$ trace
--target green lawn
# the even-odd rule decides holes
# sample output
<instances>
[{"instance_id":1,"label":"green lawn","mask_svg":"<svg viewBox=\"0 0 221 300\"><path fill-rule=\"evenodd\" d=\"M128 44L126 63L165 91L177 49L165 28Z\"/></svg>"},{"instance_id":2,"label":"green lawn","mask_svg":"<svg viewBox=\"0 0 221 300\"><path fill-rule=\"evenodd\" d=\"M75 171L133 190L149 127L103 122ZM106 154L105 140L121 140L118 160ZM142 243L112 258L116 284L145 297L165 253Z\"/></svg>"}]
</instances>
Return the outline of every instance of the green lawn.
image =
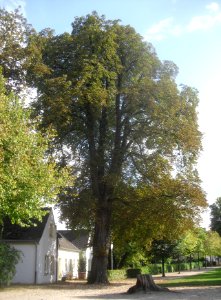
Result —
<instances>
[{"instance_id":1,"label":"green lawn","mask_svg":"<svg viewBox=\"0 0 221 300\"><path fill-rule=\"evenodd\" d=\"M158 284L161 286L171 287L180 286L208 286L221 285L221 268L219 269L217 269L210 271L201 274L184 277L166 280L165 282L161 283Z\"/></svg>"}]
</instances>

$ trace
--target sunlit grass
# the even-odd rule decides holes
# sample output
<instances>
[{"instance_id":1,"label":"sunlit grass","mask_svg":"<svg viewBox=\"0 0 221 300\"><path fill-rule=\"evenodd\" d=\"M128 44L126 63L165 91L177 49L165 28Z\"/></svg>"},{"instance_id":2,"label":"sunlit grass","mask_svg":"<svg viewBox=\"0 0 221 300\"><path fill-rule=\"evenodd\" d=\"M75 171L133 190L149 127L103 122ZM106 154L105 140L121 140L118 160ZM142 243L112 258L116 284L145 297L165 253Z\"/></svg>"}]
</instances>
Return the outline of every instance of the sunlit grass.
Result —
<instances>
[{"instance_id":1,"label":"sunlit grass","mask_svg":"<svg viewBox=\"0 0 221 300\"><path fill-rule=\"evenodd\" d=\"M221 268L219 268L208 272L196 275L189 276L180 278L171 279L167 280L164 282L159 284L159 285L168 287L183 286L217 286L221 285Z\"/></svg>"}]
</instances>

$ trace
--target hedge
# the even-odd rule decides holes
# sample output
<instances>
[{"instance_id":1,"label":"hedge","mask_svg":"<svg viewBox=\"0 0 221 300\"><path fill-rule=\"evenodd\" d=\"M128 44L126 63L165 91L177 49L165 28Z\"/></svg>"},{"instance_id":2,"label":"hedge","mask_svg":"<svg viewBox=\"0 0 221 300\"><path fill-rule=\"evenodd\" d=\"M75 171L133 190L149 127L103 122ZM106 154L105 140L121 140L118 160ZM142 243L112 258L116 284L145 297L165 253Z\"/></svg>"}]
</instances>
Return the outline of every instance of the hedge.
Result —
<instances>
[{"instance_id":1,"label":"hedge","mask_svg":"<svg viewBox=\"0 0 221 300\"><path fill-rule=\"evenodd\" d=\"M126 277L126 269L118 269L114 270L108 270L108 276L109 280L116 280L125 279Z\"/></svg>"},{"instance_id":2,"label":"hedge","mask_svg":"<svg viewBox=\"0 0 221 300\"><path fill-rule=\"evenodd\" d=\"M136 278L138 274L149 274L147 273L154 275L163 273L162 272L162 265L160 264L148 264L150 265L144 267L133 269L126 269L108 270L108 276L109 280L118 280L128 278ZM170 264L165 264L165 271L166 273L173 272L178 272L179 268L178 264L174 264L172 263ZM190 264L188 263L182 263L184 262L180 263L180 271L189 270L190 270ZM198 263L196 262L192 262L192 269L194 269L198 268ZM201 261L200 263L200 267L204 266L203 265Z\"/></svg>"}]
</instances>

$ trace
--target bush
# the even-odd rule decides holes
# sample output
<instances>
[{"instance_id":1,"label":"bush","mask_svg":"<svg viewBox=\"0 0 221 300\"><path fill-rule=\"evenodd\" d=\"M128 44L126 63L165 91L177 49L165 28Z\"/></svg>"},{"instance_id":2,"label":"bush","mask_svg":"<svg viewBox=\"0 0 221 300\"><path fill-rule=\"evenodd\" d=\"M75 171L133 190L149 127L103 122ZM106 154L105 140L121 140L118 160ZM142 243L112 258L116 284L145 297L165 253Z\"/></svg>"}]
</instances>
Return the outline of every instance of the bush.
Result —
<instances>
[{"instance_id":1,"label":"bush","mask_svg":"<svg viewBox=\"0 0 221 300\"><path fill-rule=\"evenodd\" d=\"M162 265L160 264L150 264L147 266L142 267L139 269L128 269L126 270L124 269L108 270L108 276L109 280L119 280L127 278L136 278L138 274L150 274L154 275L163 273L162 272ZM168 264L165 264L165 272L178 272L179 268L177 263L172 263ZM186 263L182 262L181 264L180 262L180 271L189 270L189 263ZM198 268L198 262L192 262L192 268ZM202 267L203 263L201 261L200 263L200 267Z\"/></svg>"},{"instance_id":2,"label":"bush","mask_svg":"<svg viewBox=\"0 0 221 300\"><path fill-rule=\"evenodd\" d=\"M117 269L115 270L108 270L108 276L109 280L118 280L125 279L126 277L126 270L124 269Z\"/></svg>"},{"instance_id":3,"label":"bush","mask_svg":"<svg viewBox=\"0 0 221 300\"><path fill-rule=\"evenodd\" d=\"M79 255L78 268L78 272L86 272L86 259L84 253L81 251Z\"/></svg>"},{"instance_id":4,"label":"bush","mask_svg":"<svg viewBox=\"0 0 221 300\"><path fill-rule=\"evenodd\" d=\"M16 271L16 264L18 263L21 258L21 252L17 250L13 247L6 243L2 242L0 242L0 286L8 285L11 281Z\"/></svg>"},{"instance_id":5,"label":"bush","mask_svg":"<svg viewBox=\"0 0 221 300\"><path fill-rule=\"evenodd\" d=\"M148 266L143 266L145 267L141 267L141 274L149 274L150 272L150 267Z\"/></svg>"},{"instance_id":6,"label":"bush","mask_svg":"<svg viewBox=\"0 0 221 300\"><path fill-rule=\"evenodd\" d=\"M136 278L138 274L141 274L141 269L128 269L126 270L127 278Z\"/></svg>"},{"instance_id":7,"label":"bush","mask_svg":"<svg viewBox=\"0 0 221 300\"><path fill-rule=\"evenodd\" d=\"M161 264L150 264L149 266L148 264L148 269L150 274L155 275L161 273L162 273L162 268Z\"/></svg>"}]
</instances>

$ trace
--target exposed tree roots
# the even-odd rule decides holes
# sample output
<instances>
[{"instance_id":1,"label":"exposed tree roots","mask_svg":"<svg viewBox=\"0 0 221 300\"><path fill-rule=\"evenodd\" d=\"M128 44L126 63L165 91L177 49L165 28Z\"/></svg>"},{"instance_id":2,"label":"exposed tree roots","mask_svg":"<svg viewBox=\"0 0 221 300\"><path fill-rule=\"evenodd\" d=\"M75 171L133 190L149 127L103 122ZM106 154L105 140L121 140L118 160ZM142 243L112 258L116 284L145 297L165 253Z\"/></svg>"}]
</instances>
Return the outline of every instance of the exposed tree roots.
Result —
<instances>
[{"instance_id":1,"label":"exposed tree roots","mask_svg":"<svg viewBox=\"0 0 221 300\"><path fill-rule=\"evenodd\" d=\"M138 292L143 290L144 292L153 291L169 291L169 289L167 288L161 287L155 284L154 279L153 281L152 275L148 274L141 274L137 275L137 280L136 285L133 286L128 289L127 293L131 294L134 293Z\"/></svg>"}]
</instances>

